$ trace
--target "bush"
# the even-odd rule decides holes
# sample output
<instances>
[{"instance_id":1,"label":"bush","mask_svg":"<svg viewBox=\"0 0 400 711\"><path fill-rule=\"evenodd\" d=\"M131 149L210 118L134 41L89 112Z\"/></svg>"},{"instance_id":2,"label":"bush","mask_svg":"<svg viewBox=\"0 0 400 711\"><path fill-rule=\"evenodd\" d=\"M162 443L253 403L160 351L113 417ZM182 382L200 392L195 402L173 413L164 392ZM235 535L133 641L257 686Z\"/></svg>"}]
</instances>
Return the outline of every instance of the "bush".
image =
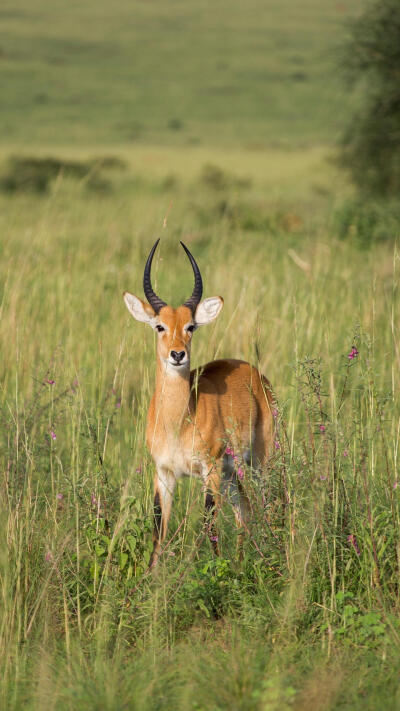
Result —
<instances>
[{"instance_id":1,"label":"bush","mask_svg":"<svg viewBox=\"0 0 400 711\"><path fill-rule=\"evenodd\" d=\"M400 188L400 5L397 0L376 0L351 26L351 36L344 57L345 73L352 88L360 86L365 97L361 107L354 115L343 138L341 158L356 185L363 191L372 192L382 195L397 194Z\"/></svg>"},{"instance_id":2,"label":"bush","mask_svg":"<svg viewBox=\"0 0 400 711\"><path fill-rule=\"evenodd\" d=\"M110 184L103 174L104 170L120 170L125 168L125 164L121 159L111 156L93 160L83 161L66 160L52 157L42 158L19 156L13 156L8 161L3 174L0 179L0 189L6 192L25 192L44 193L49 189L50 183L60 175L74 179L84 180L87 187L92 190L102 192L106 191L110 188Z\"/></svg>"},{"instance_id":3,"label":"bush","mask_svg":"<svg viewBox=\"0 0 400 711\"><path fill-rule=\"evenodd\" d=\"M346 201L335 210L333 217L333 231L340 239L353 238L363 247L370 246L373 242L394 240L400 236L400 203L368 199L368 200L358 197Z\"/></svg>"}]
</instances>

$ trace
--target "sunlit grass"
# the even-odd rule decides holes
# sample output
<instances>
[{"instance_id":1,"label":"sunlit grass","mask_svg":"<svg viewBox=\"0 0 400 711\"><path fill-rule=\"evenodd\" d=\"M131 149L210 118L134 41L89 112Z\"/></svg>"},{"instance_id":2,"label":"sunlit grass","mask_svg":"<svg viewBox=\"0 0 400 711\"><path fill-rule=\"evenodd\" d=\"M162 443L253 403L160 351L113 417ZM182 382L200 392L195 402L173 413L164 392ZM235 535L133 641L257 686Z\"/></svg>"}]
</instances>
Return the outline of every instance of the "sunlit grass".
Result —
<instances>
[{"instance_id":1,"label":"sunlit grass","mask_svg":"<svg viewBox=\"0 0 400 711\"><path fill-rule=\"evenodd\" d=\"M45 195L17 194L1 197L1 447L2 469L1 522L4 536L0 554L2 701L4 708L207 709L366 708L395 703L397 686L399 513L398 461L399 423L398 251L392 242L362 250L352 241L337 241L331 230L332 194L313 187L329 186L331 168L311 155L304 163L285 153L267 156L271 171L264 174L264 155L213 155L193 150L186 155L156 148L128 155L127 172L113 176L109 193L91 193L84 183L58 177ZM125 288L141 296L143 263L156 235L163 238L154 267L154 284L164 299L178 305L191 291L192 276L178 239L187 241L201 266L207 296L220 293L226 303L216 325L196 333L193 351L194 366L216 357L238 357L257 363L273 383L279 402L278 446L262 493L259 482L247 482L255 513L242 566L235 559L235 529L228 504L220 515L222 561L214 561L202 530L201 490L188 480L178 489L166 549L154 578L145 571L151 546L152 463L144 447L145 416L154 380L154 335L129 317L121 297ZM204 179L203 167L211 162L226 171L227 186L210 185ZM297 180L306 200L295 199ZM253 181L246 187L236 180L250 175ZM172 171L178 182L162 182ZM358 355L348 359L354 345Z\"/></svg>"}]
</instances>

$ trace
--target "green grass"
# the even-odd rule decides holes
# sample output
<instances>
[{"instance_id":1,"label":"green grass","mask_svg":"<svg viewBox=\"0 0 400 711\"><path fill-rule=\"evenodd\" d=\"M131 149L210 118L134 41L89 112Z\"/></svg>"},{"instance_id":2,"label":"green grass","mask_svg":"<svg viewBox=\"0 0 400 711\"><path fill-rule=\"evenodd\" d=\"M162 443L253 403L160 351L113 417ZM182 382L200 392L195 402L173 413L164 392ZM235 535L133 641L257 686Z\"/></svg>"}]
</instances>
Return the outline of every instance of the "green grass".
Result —
<instances>
[{"instance_id":1,"label":"green grass","mask_svg":"<svg viewBox=\"0 0 400 711\"><path fill-rule=\"evenodd\" d=\"M315 711L399 708L399 571L400 537L399 432L399 211L397 205L361 204L336 168L332 146L354 98L345 96L335 68L336 48L345 36L341 20L359 10L361 2L276 2L227 3L173 2L63 3L42 1L1 5L0 91L6 98L0 116L0 471L0 705L1 709L243 711ZM192 290L192 273L178 240L187 242L201 266L207 296L222 294L226 306L215 324L194 334L193 366L224 356L254 361L269 378L277 393L279 413L274 454L261 482L244 476L254 512L242 564L235 559L236 529L228 502L224 502L218 523L223 557L214 559L202 528L202 492L197 482L185 481L178 487L165 551L154 577L146 573L151 545L153 463L144 445L145 418L154 380L154 333L131 319L121 299L124 289L142 296L142 266L157 236L162 236L152 276L163 299L178 305Z\"/></svg>"},{"instance_id":2,"label":"green grass","mask_svg":"<svg viewBox=\"0 0 400 711\"><path fill-rule=\"evenodd\" d=\"M395 394L399 386L399 345L398 252L387 242L362 250L354 240L338 241L332 233L332 216L340 191L340 178L319 152L288 154L144 148L126 156L128 168L108 173L108 192L96 193L83 179L57 176L43 195L20 192L1 195L1 313L2 529L5 533L1 551L1 697L4 708L162 709L320 709L395 708L398 701L398 550L399 533L398 445L400 414ZM166 551L154 580L145 574L151 543L152 462L144 448L145 416L154 377L154 342L151 330L131 320L121 299L124 288L140 295L143 264L155 234L163 237L154 272L156 287L164 298L178 304L190 292L192 275L177 239L188 241L202 268L206 295L223 294L226 307L215 325L195 335L194 365L220 355L256 360L272 382L279 398L279 445L263 484L246 479L255 512L242 566L235 561L235 526L227 503L219 519L223 558L215 561L202 533L200 486L184 481L177 494ZM70 152L70 159L85 161L89 153ZM263 161L271 165L270 183L263 176ZM360 354L351 362L347 355L355 343Z\"/></svg>"},{"instance_id":3,"label":"green grass","mask_svg":"<svg viewBox=\"0 0 400 711\"><path fill-rule=\"evenodd\" d=\"M342 127L354 98L348 96L337 72L338 51L344 36L344 22L362 7L361 0L338 2L271 0L208 2L174 0L168 3L119 0L113 3L90 0L82 4L38 0L33 4L23 0L4 1L0 13L2 32L0 66L0 94L8 99L1 104L0 133L2 144L21 146L44 145L93 145L134 143L221 144L296 146L332 142Z\"/></svg>"}]
</instances>

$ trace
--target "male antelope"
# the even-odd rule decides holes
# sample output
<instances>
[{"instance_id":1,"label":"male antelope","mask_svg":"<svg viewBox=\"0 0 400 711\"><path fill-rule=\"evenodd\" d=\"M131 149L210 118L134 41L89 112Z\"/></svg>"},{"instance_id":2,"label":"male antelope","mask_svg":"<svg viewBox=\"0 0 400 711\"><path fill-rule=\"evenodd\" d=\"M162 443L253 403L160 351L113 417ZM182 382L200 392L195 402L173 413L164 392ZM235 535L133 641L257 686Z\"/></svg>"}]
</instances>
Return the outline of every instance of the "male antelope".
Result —
<instances>
[{"instance_id":1,"label":"male antelope","mask_svg":"<svg viewBox=\"0 0 400 711\"><path fill-rule=\"evenodd\" d=\"M197 328L213 321L222 309L223 301L222 297L210 297L201 301L203 287L200 271L193 257L185 245L181 242L193 268L195 282L192 296L176 309L169 306L156 295L152 288L150 275L153 256L158 244L158 239L148 257L144 272L143 285L147 303L125 291L124 298L127 307L134 318L150 325L157 333L157 362L155 391L148 410L146 440L156 466L154 486L154 527L153 548L150 567L157 562L167 529L176 482L184 475L199 477L204 485L206 515L211 514L208 530L214 550L218 555L218 544L214 529L214 521L219 503L221 474L232 481L236 488L235 515L238 526L246 526L249 514L249 501L235 469L232 451L240 452L244 460L253 466L261 466L267 459L273 432L272 397L269 382L254 367L243 361L230 359L213 361L194 371L190 371L190 352L192 335Z\"/></svg>"}]
</instances>

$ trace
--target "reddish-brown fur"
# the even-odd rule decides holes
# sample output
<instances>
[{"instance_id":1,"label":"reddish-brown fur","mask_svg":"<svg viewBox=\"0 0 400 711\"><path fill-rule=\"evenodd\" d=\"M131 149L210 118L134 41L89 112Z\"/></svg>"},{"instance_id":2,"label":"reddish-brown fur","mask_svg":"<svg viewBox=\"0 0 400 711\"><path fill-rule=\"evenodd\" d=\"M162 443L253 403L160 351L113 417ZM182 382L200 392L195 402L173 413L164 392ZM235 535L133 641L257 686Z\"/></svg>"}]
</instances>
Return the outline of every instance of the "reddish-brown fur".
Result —
<instances>
[{"instance_id":1,"label":"reddish-brown fur","mask_svg":"<svg viewBox=\"0 0 400 711\"><path fill-rule=\"evenodd\" d=\"M135 299L134 305L126 299L128 307L136 318L150 323L154 329L165 328L158 336L155 391L148 412L146 438L148 446L156 465L154 488L155 504L154 538L151 565L156 563L166 534L176 482L184 475L199 477L203 481L206 509L212 510L214 519L219 504L222 463L227 444L239 452L250 451L252 466L262 466L268 457L273 434L272 399L270 384L255 368L243 361L230 359L213 361L194 371L190 371L190 351L192 334L186 328L196 325L196 316L205 318L199 306L194 316L188 307L182 306L175 309L166 305L156 314L148 304L128 294L128 299ZM237 481L240 502L235 511L238 524L246 526L249 513L249 503L241 482ZM184 362L176 368L170 358L173 351L184 353ZM209 533L216 553L218 549L213 522L208 520Z\"/></svg>"}]
</instances>

